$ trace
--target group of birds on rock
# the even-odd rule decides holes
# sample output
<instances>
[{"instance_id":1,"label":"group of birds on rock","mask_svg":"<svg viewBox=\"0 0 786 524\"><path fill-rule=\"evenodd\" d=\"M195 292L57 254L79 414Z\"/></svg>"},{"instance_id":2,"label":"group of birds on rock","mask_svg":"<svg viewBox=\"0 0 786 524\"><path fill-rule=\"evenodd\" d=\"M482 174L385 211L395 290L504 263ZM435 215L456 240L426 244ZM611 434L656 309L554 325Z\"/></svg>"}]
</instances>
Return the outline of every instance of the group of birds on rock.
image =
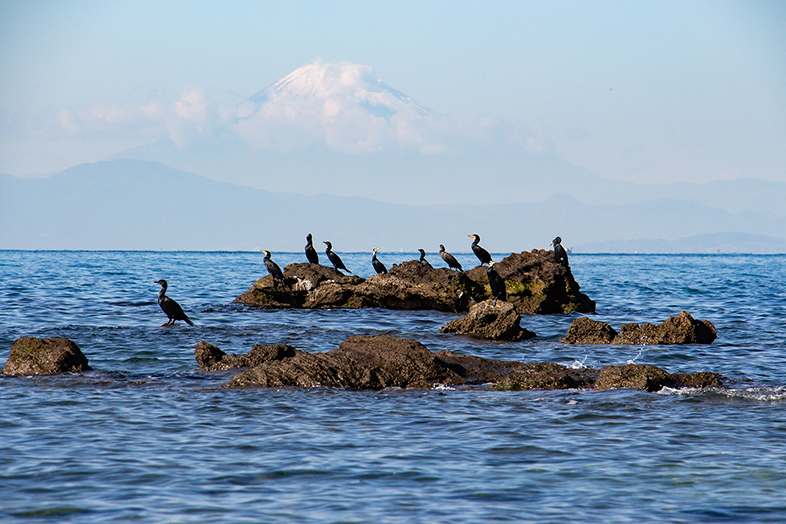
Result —
<instances>
[{"instance_id":1,"label":"group of birds on rock","mask_svg":"<svg viewBox=\"0 0 786 524\"><path fill-rule=\"evenodd\" d=\"M480 236L476 234L471 234L472 242L471 249L479 260L481 265L488 264L487 275L492 296L496 306L497 299L506 300L506 289L504 280L494 268L495 263L488 251L479 245ZM162 279L154 282L162 285L158 295L158 302L162 310L168 316L168 322L160 326L173 326L177 320L182 320L194 327L194 324L176 301L166 296L167 281ZM271 276L275 287L280 283L285 287L289 287L286 282L281 268L272 260L270 251L263 250L264 256L263 261L268 272ZM331 263L337 271L341 270L351 273L346 267L340 257L332 251L332 245L330 241L323 241L326 246L325 253ZM561 244L561 239L558 235L552 242L557 262L569 269L567 252ZM446 251L444 245L440 244L439 254L448 267L463 273L463 269L461 265L453 255ZM306 237L305 255L309 263L319 264L319 256L312 242L312 236L310 232ZM378 275L387 273L387 268L377 257L378 248L374 247L372 254L372 265ZM419 262L428 264L425 249L419 248L420 257Z\"/></svg>"}]
</instances>

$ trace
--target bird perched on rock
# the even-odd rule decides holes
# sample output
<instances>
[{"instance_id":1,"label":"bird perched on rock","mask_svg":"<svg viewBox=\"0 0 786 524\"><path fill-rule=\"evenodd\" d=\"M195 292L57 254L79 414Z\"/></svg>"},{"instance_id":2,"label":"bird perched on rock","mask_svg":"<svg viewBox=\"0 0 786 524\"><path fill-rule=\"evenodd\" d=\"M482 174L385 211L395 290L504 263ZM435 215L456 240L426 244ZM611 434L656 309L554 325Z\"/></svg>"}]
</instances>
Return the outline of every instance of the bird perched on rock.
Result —
<instances>
[{"instance_id":1,"label":"bird perched on rock","mask_svg":"<svg viewBox=\"0 0 786 524\"><path fill-rule=\"evenodd\" d=\"M336 270L343 270L352 273L345 266L342 260L337 254L332 251L332 245L330 241L323 241L326 245L326 254L328 258Z\"/></svg>"},{"instance_id":2,"label":"bird perched on rock","mask_svg":"<svg viewBox=\"0 0 786 524\"><path fill-rule=\"evenodd\" d=\"M554 250L555 257L558 263L561 263L564 267L569 268L568 257L567 252L561 244L561 239L558 235L552 242Z\"/></svg>"},{"instance_id":3,"label":"bird perched on rock","mask_svg":"<svg viewBox=\"0 0 786 524\"><path fill-rule=\"evenodd\" d=\"M285 287L288 287L285 281L283 273L279 266L271 259L271 252L263 250L265 256L263 260L267 270L273 279L274 288L278 282L282 283Z\"/></svg>"},{"instance_id":4,"label":"bird perched on rock","mask_svg":"<svg viewBox=\"0 0 786 524\"><path fill-rule=\"evenodd\" d=\"M504 301L506 300L506 287L504 281L494 268L495 263L491 261L487 270L487 275L492 296L494 297L494 306L498 298Z\"/></svg>"},{"instance_id":5,"label":"bird perched on rock","mask_svg":"<svg viewBox=\"0 0 786 524\"><path fill-rule=\"evenodd\" d=\"M174 300L166 296L167 284L166 280L162 279L154 282L161 285L161 289L158 294L158 302L162 310L168 316L168 322L159 326L159 327L175 325L175 321L182 320L193 327L195 325L185 313L180 305Z\"/></svg>"},{"instance_id":6,"label":"bird perched on rock","mask_svg":"<svg viewBox=\"0 0 786 524\"><path fill-rule=\"evenodd\" d=\"M312 235L309 233L306 238L307 242L305 249L305 253L308 261L313 264L319 264L319 259L318 254L312 244Z\"/></svg>"},{"instance_id":7,"label":"bird perched on rock","mask_svg":"<svg viewBox=\"0 0 786 524\"><path fill-rule=\"evenodd\" d=\"M440 257L447 263L450 268L458 269L461 272L463 272L462 266L456 259L453 255L445 251L444 245L440 244L440 248L439 253Z\"/></svg>"},{"instance_id":8,"label":"bird perched on rock","mask_svg":"<svg viewBox=\"0 0 786 524\"><path fill-rule=\"evenodd\" d=\"M420 248L418 250L420 254L419 262L422 263L426 262L427 264L426 255L424 249Z\"/></svg>"},{"instance_id":9,"label":"bird perched on rock","mask_svg":"<svg viewBox=\"0 0 786 524\"><path fill-rule=\"evenodd\" d=\"M480 236L476 234L467 235L473 239L471 246L473 252L477 257L480 261L481 265L489 263L492 261L492 258L488 251L479 245Z\"/></svg>"},{"instance_id":10,"label":"bird perched on rock","mask_svg":"<svg viewBox=\"0 0 786 524\"><path fill-rule=\"evenodd\" d=\"M383 263L377 259L377 253L380 248L373 248L372 264L377 274L387 273L387 270Z\"/></svg>"}]
</instances>

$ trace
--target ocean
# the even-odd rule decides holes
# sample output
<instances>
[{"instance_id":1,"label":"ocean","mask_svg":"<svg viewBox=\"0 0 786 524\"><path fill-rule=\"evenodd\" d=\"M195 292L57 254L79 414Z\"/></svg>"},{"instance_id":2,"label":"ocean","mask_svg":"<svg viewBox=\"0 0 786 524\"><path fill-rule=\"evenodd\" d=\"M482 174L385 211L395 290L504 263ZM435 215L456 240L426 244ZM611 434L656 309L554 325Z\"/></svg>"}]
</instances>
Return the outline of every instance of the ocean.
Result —
<instances>
[{"instance_id":1,"label":"ocean","mask_svg":"<svg viewBox=\"0 0 786 524\"><path fill-rule=\"evenodd\" d=\"M94 370L83 374L32 377L0 376L0 522L356 523L553 522L786 522L786 348L784 343L786 255L571 255L571 268L583 291L598 303L594 317L618 329L623 322L661 322L683 310L715 324L719 337L710 345L664 346L572 346L560 342L576 315L523 316L522 325L538 336L523 342L490 342L438 333L440 327L461 315L431 311L347 310L261 310L231 302L266 273L260 252L140 252L0 251L0 345L3 364L14 340L22 336L67 337L79 345ZM594 368L631 362L656 365L674 374L713 370L730 378L728 388L666 390L656 393L632 390L490 391L479 387L420 390L353 391L330 389L223 389L233 372L200 371L193 356L196 343L203 339L230 353L244 353L256 344L288 344L309 352L329 351L354 334L387 334L418 340L429 348L490 358ZM156 301L160 278L198 326L158 327L167 320ZM340 253L349 269L364 277L372 273L370 253ZM379 253L386 266L418 257L415 253ZM305 260L303 253L272 253L279 265ZM470 252L457 256L465 268L476 265ZM435 267L444 266L435 252L427 256Z\"/></svg>"}]
</instances>

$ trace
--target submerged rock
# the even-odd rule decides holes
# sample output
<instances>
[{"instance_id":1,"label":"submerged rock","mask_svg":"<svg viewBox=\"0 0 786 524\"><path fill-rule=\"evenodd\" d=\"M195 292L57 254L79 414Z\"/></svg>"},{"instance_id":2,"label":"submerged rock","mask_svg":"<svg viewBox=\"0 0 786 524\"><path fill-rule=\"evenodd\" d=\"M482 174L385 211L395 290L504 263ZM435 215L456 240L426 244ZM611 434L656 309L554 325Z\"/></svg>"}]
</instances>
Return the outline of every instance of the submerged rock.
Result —
<instances>
[{"instance_id":1,"label":"submerged rock","mask_svg":"<svg viewBox=\"0 0 786 524\"><path fill-rule=\"evenodd\" d=\"M521 317L515 310L514 305L508 302L497 301L495 305L493 300L489 299L480 303L472 304L467 315L449 322L440 329L439 333L458 333L490 340L518 341L535 337L534 333L520 326Z\"/></svg>"},{"instance_id":2,"label":"submerged rock","mask_svg":"<svg viewBox=\"0 0 786 524\"><path fill-rule=\"evenodd\" d=\"M570 327L566 336L560 341L571 344L604 344L627 345L657 345L680 344L711 344L717 336L717 331L713 324L706 320L695 320L687 311L683 311L677 316L670 316L660 325L629 323L623 324L619 333L607 324L585 317L574 320Z\"/></svg>"},{"instance_id":3,"label":"submerged rock","mask_svg":"<svg viewBox=\"0 0 786 524\"><path fill-rule=\"evenodd\" d=\"M479 266L463 273L446 268L437 268L415 260L393 265L387 274L375 275L367 279L345 275L332 268L306 263L290 263L283 270L287 288L275 285L269 275L260 279L245 293L236 298L235 302L266 308L356 308L375 307L403 310L436 310L450 312L467 311L471 304L491 298L485 267ZM551 250L534 250L510 255L494 266L505 281L508 300L519 314L536 314L580 312L593 312L596 304L581 292L569 269L558 263Z\"/></svg>"},{"instance_id":4,"label":"submerged rock","mask_svg":"<svg viewBox=\"0 0 786 524\"><path fill-rule=\"evenodd\" d=\"M241 355L228 354L217 347L202 340L195 346L195 358L200 367L209 371L213 371L256 366L271 360L278 360L289 357L294 356L296 352L295 348L284 344L272 345L256 345L248 353Z\"/></svg>"},{"instance_id":5,"label":"submerged rock","mask_svg":"<svg viewBox=\"0 0 786 524\"><path fill-rule=\"evenodd\" d=\"M232 377L225 387L330 387L378 390L391 387L402 388L430 388L437 384L457 386L466 385L489 385L494 389L505 390L552 389L592 389L633 388L657 392L662 386L677 387L704 387L721 385L725 378L717 373L671 374L659 368L643 365L607 366L598 371L589 369L574 370L558 364L545 362L529 363L488 359L445 351L433 353L417 341L383 335L379 336L353 336L332 351L313 354L298 350L262 350L257 348L275 348L280 346L255 346L251 353L266 354L262 361ZM218 354L222 350L201 341L197 346L197 351ZM249 364L256 359L243 360Z\"/></svg>"},{"instance_id":6,"label":"submerged rock","mask_svg":"<svg viewBox=\"0 0 786 524\"><path fill-rule=\"evenodd\" d=\"M40 375L60 373L73 373L91 370L88 360L77 345L72 341L66 338L43 338L23 337L16 340L12 345L9 357L3 369L3 373L9 375Z\"/></svg>"}]
</instances>

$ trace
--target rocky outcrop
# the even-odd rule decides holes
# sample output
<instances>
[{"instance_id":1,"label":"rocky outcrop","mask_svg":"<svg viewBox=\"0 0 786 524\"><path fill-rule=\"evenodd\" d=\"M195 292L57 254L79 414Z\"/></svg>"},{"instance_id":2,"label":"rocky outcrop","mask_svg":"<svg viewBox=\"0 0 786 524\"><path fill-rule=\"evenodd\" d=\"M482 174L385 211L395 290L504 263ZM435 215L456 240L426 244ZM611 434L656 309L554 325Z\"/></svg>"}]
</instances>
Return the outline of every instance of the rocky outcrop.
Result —
<instances>
[{"instance_id":1,"label":"rocky outcrop","mask_svg":"<svg viewBox=\"0 0 786 524\"><path fill-rule=\"evenodd\" d=\"M431 388L437 383L450 384L464 384L463 379L445 363L417 341L400 339L385 335L373 337L352 336L337 349L324 353L309 353L298 350L292 357L269 361L240 373L230 380L226 387L260 386L265 387L329 387L378 390L390 387L407 388Z\"/></svg>"},{"instance_id":2,"label":"rocky outcrop","mask_svg":"<svg viewBox=\"0 0 786 524\"><path fill-rule=\"evenodd\" d=\"M12 345L9 357L3 369L3 373L9 375L41 375L61 373L73 373L91 370L88 360L77 345L67 338L43 338L23 337L16 340Z\"/></svg>"},{"instance_id":3,"label":"rocky outcrop","mask_svg":"<svg viewBox=\"0 0 786 524\"><path fill-rule=\"evenodd\" d=\"M261 362L235 375L225 387L330 387L378 390L391 387L404 388L430 388L437 384L457 386L483 386L491 384L492 388L501 390L554 389L595 389L628 388L656 391L663 387L697 387L720 386L726 378L720 374L704 372L686 375L669 373L653 366L630 364L623 366L607 366L599 370L584 369L578 370L547 362L527 363L489 359L445 351L433 353L417 341L400 339L387 335L375 336L353 336L332 351L312 354L283 346L286 350L264 350L256 348L278 348L282 346L256 346L252 352L265 356L236 362ZM204 342L197 344L197 352L216 354L224 352Z\"/></svg>"},{"instance_id":4,"label":"rocky outcrop","mask_svg":"<svg viewBox=\"0 0 786 524\"><path fill-rule=\"evenodd\" d=\"M199 366L205 370L212 371L258 366L267 361L279 360L295 356L297 350L291 346L282 344L274 345L265 345L257 344L248 353L241 355L227 354L219 348L203 340L197 343L195 350L195 358Z\"/></svg>"},{"instance_id":5,"label":"rocky outcrop","mask_svg":"<svg viewBox=\"0 0 786 524\"><path fill-rule=\"evenodd\" d=\"M717 336L716 328L709 321L694 319L687 311L683 311L677 316L670 316L660 325L629 323L623 324L619 333L606 323L596 321L587 317L582 317L573 321L566 336L560 341L571 344L604 344L627 345L657 345L680 344L711 344Z\"/></svg>"},{"instance_id":6,"label":"rocky outcrop","mask_svg":"<svg viewBox=\"0 0 786 524\"><path fill-rule=\"evenodd\" d=\"M434 310L450 312L467 311L471 304L483 301L491 297L485 265L462 273L446 268L434 268L427 264L413 260L393 265L387 274L375 275L367 279L345 275L331 268L307 263L288 264L283 270L287 287L275 284L269 275L258 280L249 291L238 297L235 302L266 308L356 308L375 307L403 310ZM558 263L551 250L535 250L510 255L494 266L505 281L508 300L519 314L544 314L594 311L595 303L581 292L569 269Z\"/></svg>"},{"instance_id":7,"label":"rocky outcrop","mask_svg":"<svg viewBox=\"0 0 786 524\"><path fill-rule=\"evenodd\" d=\"M534 333L520 326L521 317L515 310L514 305L508 302L497 301L495 305L492 299L471 305L468 314L450 322L440 329L439 333L457 333L490 340L518 341L535 337Z\"/></svg>"}]
</instances>

